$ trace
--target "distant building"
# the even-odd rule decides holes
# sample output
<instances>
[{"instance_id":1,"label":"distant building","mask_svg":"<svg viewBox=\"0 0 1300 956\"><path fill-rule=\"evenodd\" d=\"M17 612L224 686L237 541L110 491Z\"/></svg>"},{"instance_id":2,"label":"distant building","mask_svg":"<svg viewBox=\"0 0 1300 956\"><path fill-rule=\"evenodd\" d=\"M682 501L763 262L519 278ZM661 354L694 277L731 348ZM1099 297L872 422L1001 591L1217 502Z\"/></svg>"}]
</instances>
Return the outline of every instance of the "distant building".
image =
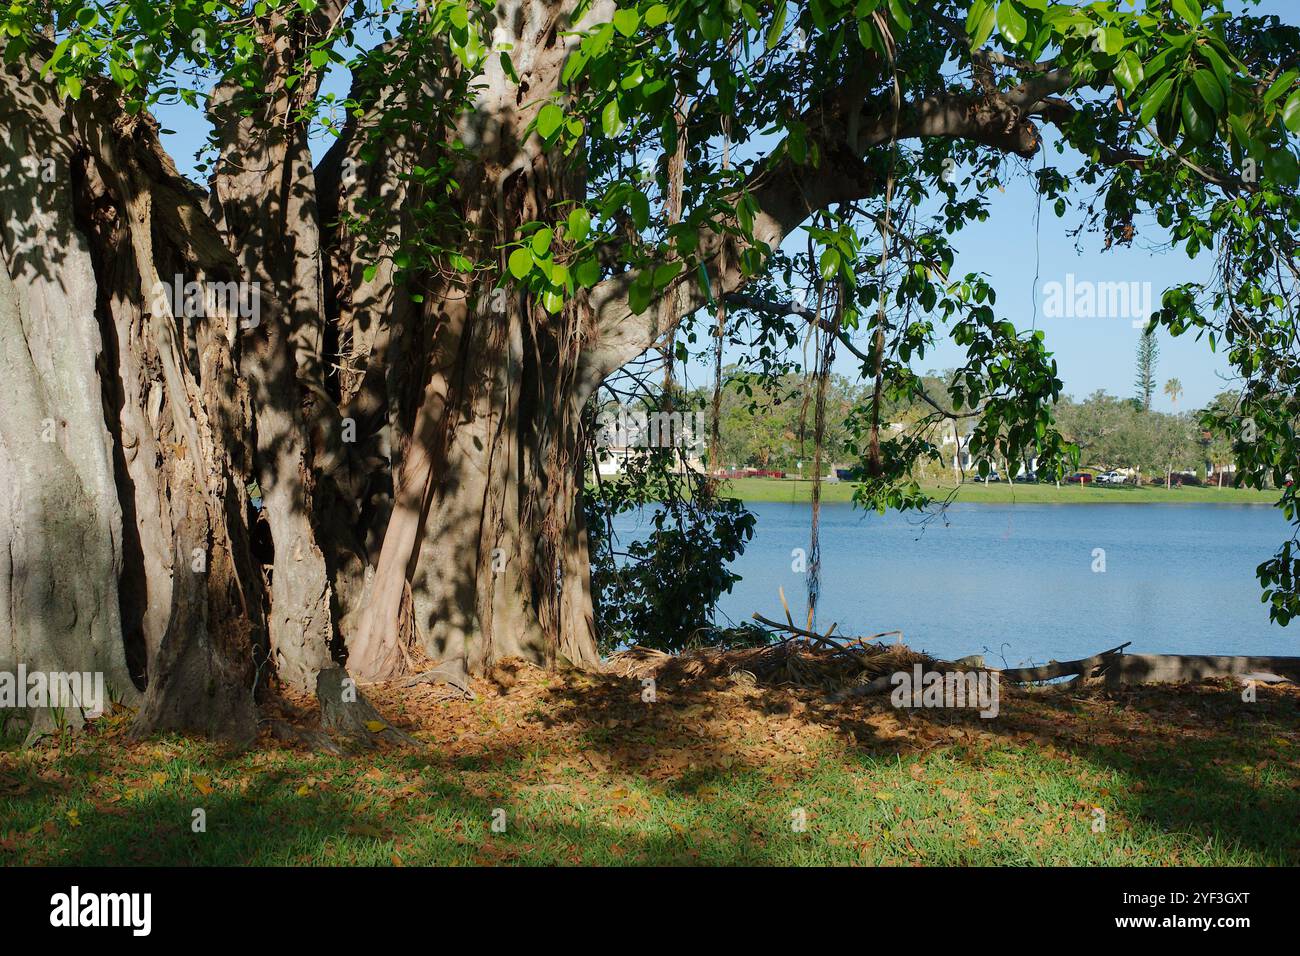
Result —
<instances>
[{"instance_id":1,"label":"distant building","mask_svg":"<svg viewBox=\"0 0 1300 956\"><path fill-rule=\"evenodd\" d=\"M616 446L598 447L596 454L596 471L603 477L615 477L625 473L627 469L627 462L647 455L649 450L643 447ZM676 456L673 474L684 474L687 469L696 474L705 474L706 470L701 458L693 453L688 453L684 465L680 455Z\"/></svg>"}]
</instances>

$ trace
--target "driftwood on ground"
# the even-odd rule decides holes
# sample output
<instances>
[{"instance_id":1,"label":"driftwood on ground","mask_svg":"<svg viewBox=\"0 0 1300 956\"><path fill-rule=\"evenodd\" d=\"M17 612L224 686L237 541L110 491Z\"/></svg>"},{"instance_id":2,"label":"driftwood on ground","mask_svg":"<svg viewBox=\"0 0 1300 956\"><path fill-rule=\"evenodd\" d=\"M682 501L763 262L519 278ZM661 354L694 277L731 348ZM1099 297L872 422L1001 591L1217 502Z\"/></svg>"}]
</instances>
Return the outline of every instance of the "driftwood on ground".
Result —
<instances>
[{"instance_id":1,"label":"driftwood on ground","mask_svg":"<svg viewBox=\"0 0 1300 956\"><path fill-rule=\"evenodd\" d=\"M1132 643L1131 641L1087 658L1062 662L1052 661L1045 665L1032 667L1004 669L998 672L1003 680L1015 683L1028 683L1048 680L1077 675L1085 678L1092 676L1100 669L1108 670L1122 655L1122 651Z\"/></svg>"}]
</instances>

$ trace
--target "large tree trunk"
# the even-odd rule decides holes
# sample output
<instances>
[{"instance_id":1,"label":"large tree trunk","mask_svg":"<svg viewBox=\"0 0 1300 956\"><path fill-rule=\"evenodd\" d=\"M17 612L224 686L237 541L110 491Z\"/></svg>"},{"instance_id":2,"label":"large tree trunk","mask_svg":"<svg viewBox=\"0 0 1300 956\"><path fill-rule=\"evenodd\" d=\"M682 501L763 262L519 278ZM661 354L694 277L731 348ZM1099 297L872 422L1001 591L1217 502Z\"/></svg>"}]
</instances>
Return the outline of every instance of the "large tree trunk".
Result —
<instances>
[{"instance_id":1,"label":"large tree trunk","mask_svg":"<svg viewBox=\"0 0 1300 956\"><path fill-rule=\"evenodd\" d=\"M122 513L115 488L113 439L106 424L96 366L104 349L95 320L96 282L88 242L73 229L73 194L68 171L68 142L57 131L21 112L6 78L0 90L0 109L7 135L0 139L0 216L4 216L0 250L0 376L6 393L0 419L0 671L15 673L20 665L33 672L102 672L110 694L129 699L139 696L128 670L119 611L118 579L124 564ZM48 724L48 713L30 713L33 732ZM55 170L36 161L49 157L63 165Z\"/></svg>"},{"instance_id":2,"label":"large tree trunk","mask_svg":"<svg viewBox=\"0 0 1300 956\"><path fill-rule=\"evenodd\" d=\"M302 47L284 27L284 18L277 13L267 19L266 88L248 91L232 81L218 85L209 108L222 150L212 184L211 211L246 278L256 286L261 308L244 354L242 376L252 385L256 435L256 471L273 545L269 630L272 653L278 677L299 691L314 692L317 672L331 664L330 645L335 636L330 580L317 532L316 469L330 450L337 454L341 442L338 411L325 390L324 370L325 284L314 175L304 124L280 119L315 89L316 77L310 73L294 94L285 88L284 78L302 55Z\"/></svg>"},{"instance_id":3,"label":"large tree trunk","mask_svg":"<svg viewBox=\"0 0 1300 956\"><path fill-rule=\"evenodd\" d=\"M131 701L145 688L138 729L194 730L246 740L255 732L253 701L257 653L264 630L260 581L249 559L244 483L247 394L236 373L237 315L221 313L190 319L177 315L174 297L163 293L161 277L184 273L201 282L231 280L238 270L161 148L151 120L124 115L108 84L90 83L82 100L64 111L46 92L32 70L13 64L0 75L0 110L9 149L48 159L55 173L50 178L13 176L25 187L3 193L5 267L0 278L0 358L19 393L4 417L0 464L11 499L0 532L6 541L4 655L0 665L23 663L28 669L102 671L113 696ZM4 157L17 168L17 152Z\"/></svg>"},{"instance_id":4,"label":"large tree trunk","mask_svg":"<svg viewBox=\"0 0 1300 956\"><path fill-rule=\"evenodd\" d=\"M583 296L552 316L525 295L490 295L505 264L500 245L518 239L520 223L555 218L566 200L583 199L581 170L557 165L525 131L539 106L559 87L560 70L572 40L565 36L564 3L498 3L496 39L512 44L513 64L530 94L518 97L519 86L494 59L485 66L473 111L460 120L457 136L471 146L458 171L468 254L498 267L447 291L442 301L424 313L435 331L429 376L408 451L397 477L395 501L365 605L349 641L349 670L362 681L394 677L404 666L404 647L417 638L432 659L459 661L469 672L481 672L503 657L517 656L548 666L560 655L578 665L598 666L591 612L586 533L579 514L583 468L582 408L595 383L580 376L581 357L595 329Z\"/></svg>"}]
</instances>

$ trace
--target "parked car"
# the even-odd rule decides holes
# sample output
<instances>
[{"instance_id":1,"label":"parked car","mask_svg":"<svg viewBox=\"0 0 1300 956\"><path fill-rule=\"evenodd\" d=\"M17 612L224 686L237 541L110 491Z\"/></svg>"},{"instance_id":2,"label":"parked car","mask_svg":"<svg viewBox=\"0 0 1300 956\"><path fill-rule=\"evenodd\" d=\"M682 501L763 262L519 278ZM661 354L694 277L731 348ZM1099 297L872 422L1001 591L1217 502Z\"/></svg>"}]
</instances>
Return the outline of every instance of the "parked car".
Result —
<instances>
[{"instance_id":1,"label":"parked car","mask_svg":"<svg viewBox=\"0 0 1300 956\"><path fill-rule=\"evenodd\" d=\"M1126 476L1113 470L1097 475L1095 480L1099 484L1124 484L1127 480Z\"/></svg>"},{"instance_id":2,"label":"parked car","mask_svg":"<svg viewBox=\"0 0 1300 956\"><path fill-rule=\"evenodd\" d=\"M1077 472L1066 477L1065 480L1068 483L1076 483L1085 484L1093 482L1093 475L1085 472Z\"/></svg>"},{"instance_id":3,"label":"parked car","mask_svg":"<svg viewBox=\"0 0 1300 956\"><path fill-rule=\"evenodd\" d=\"M1023 483L1027 484L1039 481L1035 472L1024 472L1011 479L1016 483Z\"/></svg>"}]
</instances>

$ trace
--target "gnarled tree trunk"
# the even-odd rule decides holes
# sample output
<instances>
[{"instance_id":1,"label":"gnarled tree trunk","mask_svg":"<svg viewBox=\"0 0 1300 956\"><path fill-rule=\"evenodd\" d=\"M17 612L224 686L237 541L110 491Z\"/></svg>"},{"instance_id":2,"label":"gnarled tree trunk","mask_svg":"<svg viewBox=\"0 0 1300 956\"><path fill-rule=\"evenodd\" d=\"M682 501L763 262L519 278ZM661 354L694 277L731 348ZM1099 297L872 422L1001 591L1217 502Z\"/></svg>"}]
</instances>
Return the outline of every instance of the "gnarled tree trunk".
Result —
<instances>
[{"instance_id":1,"label":"gnarled tree trunk","mask_svg":"<svg viewBox=\"0 0 1300 956\"><path fill-rule=\"evenodd\" d=\"M162 149L151 120L124 114L109 84L92 84L79 104L60 108L30 69L13 64L0 75L0 96L8 142L51 164L51 178L27 178L25 190L5 191L5 270L0 282L4 336L0 351L22 390L6 419L0 459L13 477L12 507L0 531L9 540L7 659L31 669L100 671L114 696L131 701L144 689L138 729L194 730L245 740L255 733L253 694L264 624L260 581L249 559L244 481L248 399L235 367L238 345L237 315L181 316L161 277L185 272L202 281L231 281L239 271Z\"/></svg>"}]
</instances>

